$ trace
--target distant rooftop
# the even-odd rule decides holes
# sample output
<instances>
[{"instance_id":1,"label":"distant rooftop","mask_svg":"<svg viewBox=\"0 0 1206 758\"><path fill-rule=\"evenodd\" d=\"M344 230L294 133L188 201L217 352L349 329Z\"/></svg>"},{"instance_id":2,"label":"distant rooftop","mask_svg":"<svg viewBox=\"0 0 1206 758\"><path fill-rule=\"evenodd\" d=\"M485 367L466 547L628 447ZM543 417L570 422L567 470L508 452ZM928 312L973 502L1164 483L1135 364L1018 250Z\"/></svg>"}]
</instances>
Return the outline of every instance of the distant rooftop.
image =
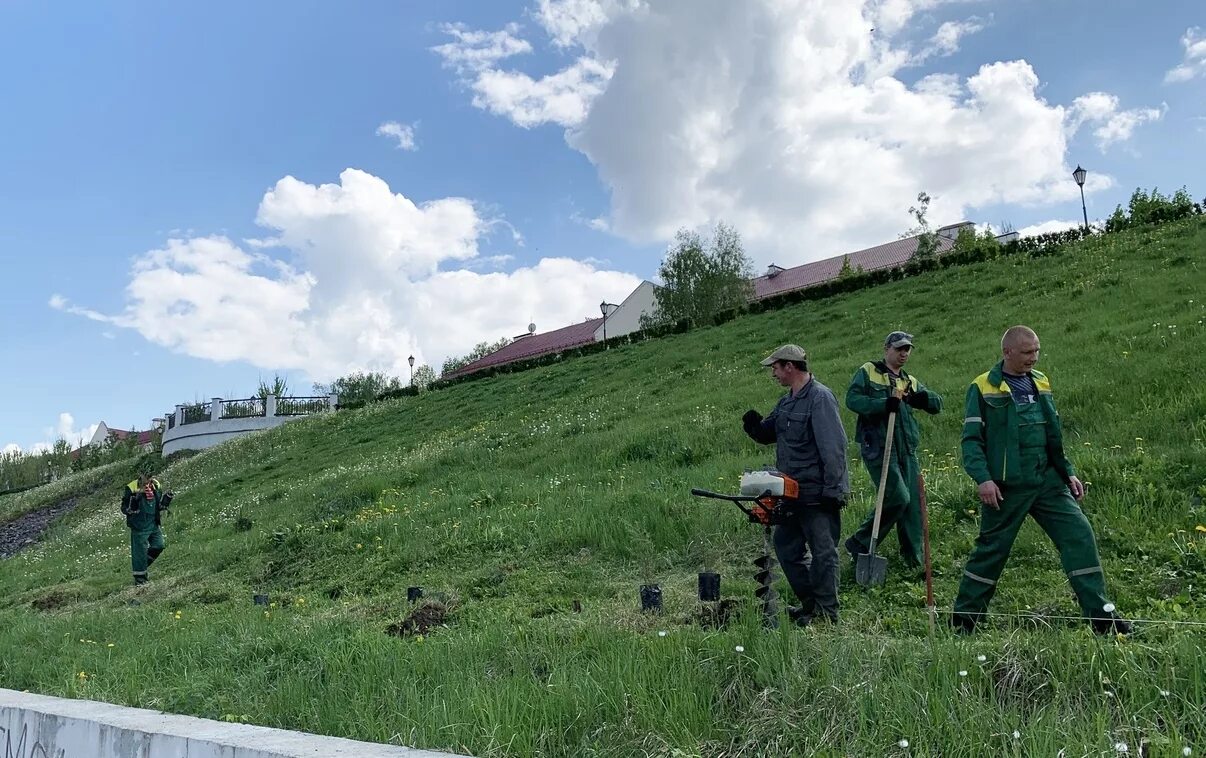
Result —
<instances>
[{"instance_id":1,"label":"distant rooftop","mask_svg":"<svg viewBox=\"0 0 1206 758\"><path fill-rule=\"evenodd\" d=\"M552 331L520 337L506 346L472 362L450 373L442 378L452 378L476 372L486 368L553 353L595 342L595 331L602 322L602 318L594 318Z\"/></svg>"}]
</instances>

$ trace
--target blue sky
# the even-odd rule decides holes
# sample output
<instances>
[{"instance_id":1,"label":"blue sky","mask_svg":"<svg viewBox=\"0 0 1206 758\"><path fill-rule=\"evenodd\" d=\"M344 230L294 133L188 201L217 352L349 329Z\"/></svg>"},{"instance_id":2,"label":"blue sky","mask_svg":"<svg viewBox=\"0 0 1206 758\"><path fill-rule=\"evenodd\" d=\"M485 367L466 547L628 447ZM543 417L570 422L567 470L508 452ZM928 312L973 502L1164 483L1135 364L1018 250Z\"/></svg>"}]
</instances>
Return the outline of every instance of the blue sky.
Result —
<instances>
[{"instance_id":1,"label":"blue sky","mask_svg":"<svg viewBox=\"0 0 1206 758\"><path fill-rule=\"evenodd\" d=\"M0 153L0 341L1 445L30 449L97 424L141 428L178 402L250 395L260 379L286 373L295 391L359 368L405 374L407 354L435 365L483 340L518 334L533 319L542 332L587 317L652 276L674 229L733 222L757 264L792 265L893 239L910 226L905 210L921 189L934 196L933 220L1057 226L1080 218L1079 198L1067 172L1078 162L1090 170L1089 218L1104 217L1137 186L1206 190L1206 13L1199 2L920 0L835 0L831 3L695 0L548 0L476 2L49 3L9 0L0 5L0 96L5 104Z\"/></svg>"}]
</instances>

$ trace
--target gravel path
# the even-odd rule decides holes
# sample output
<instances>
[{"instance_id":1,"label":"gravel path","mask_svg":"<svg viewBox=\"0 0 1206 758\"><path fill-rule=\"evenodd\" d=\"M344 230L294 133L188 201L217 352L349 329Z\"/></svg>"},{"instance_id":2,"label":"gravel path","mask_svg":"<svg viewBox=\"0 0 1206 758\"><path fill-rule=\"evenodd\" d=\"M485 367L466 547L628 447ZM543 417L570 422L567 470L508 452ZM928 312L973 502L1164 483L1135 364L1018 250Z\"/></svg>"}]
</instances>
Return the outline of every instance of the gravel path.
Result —
<instances>
[{"instance_id":1,"label":"gravel path","mask_svg":"<svg viewBox=\"0 0 1206 758\"><path fill-rule=\"evenodd\" d=\"M54 521L77 507L78 498L74 497L56 504L25 514L7 523L0 525L0 559L9 558L24 548L38 541Z\"/></svg>"}]
</instances>

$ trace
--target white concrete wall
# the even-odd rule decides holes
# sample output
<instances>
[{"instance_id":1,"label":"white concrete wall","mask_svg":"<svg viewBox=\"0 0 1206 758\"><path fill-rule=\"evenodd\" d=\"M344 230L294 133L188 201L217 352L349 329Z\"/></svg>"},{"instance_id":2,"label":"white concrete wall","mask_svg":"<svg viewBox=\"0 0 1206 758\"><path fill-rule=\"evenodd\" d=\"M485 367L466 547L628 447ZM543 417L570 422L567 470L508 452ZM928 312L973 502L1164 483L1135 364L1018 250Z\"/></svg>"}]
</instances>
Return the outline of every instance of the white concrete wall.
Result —
<instances>
[{"instance_id":1,"label":"white concrete wall","mask_svg":"<svg viewBox=\"0 0 1206 758\"><path fill-rule=\"evenodd\" d=\"M306 416L275 416L271 417L255 416L214 421L212 420L180 425L165 431L163 437L162 455L167 456L179 450L197 450L204 449L252 432L266 430Z\"/></svg>"},{"instance_id":2,"label":"white concrete wall","mask_svg":"<svg viewBox=\"0 0 1206 758\"><path fill-rule=\"evenodd\" d=\"M655 286L650 281L643 281L617 308L612 310L606 319L606 334L609 339L636 331L640 329L640 318L643 313L653 313L655 304ZM602 341L604 332L602 323L595 331L595 341Z\"/></svg>"},{"instance_id":3,"label":"white concrete wall","mask_svg":"<svg viewBox=\"0 0 1206 758\"><path fill-rule=\"evenodd\" d=\"M221 419L222 398L213 398L210 403L210 420L183 424L183 405L177 405L173 414L174 426L163 431L162 438L162 455L166 457L180 450L199 450L214 446L228 440L254 432L273 428L291 420L308 417L303 415L276 416L278 399L270 394L265 400L266 415ZM338 402L338 395L330 394L324 401L327 409L334 409Z\"/></svg>"},{"instance_id":4,"label":"white concrete wall","mask_svg":"<svg viewBox=\"0 0 1206 758\"><path fill-rule=\"evenodd\" d=\"M64 699L0 689L0 744L4 744L3 758L301 758L448 758L451 754L321 736L291 731L182 716L91 701Z\"/></svg>"}]
</instances>

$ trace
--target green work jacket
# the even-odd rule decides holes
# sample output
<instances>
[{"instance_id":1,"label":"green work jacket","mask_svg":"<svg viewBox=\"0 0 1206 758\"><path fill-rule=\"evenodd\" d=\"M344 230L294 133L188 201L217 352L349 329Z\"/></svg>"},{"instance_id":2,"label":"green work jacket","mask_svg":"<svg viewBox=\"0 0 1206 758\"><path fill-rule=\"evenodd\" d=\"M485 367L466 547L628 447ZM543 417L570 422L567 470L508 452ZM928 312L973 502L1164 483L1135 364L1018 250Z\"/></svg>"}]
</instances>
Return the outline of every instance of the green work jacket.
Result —
<instances>
[{"instance_id":1,"label":"green work jacket","mask_svg":"<svg viewBox=\"0 0 1206 758\"><path fill-rule=\"evenodd\" d=\"M940 413L943 401L938 394L928 389L915 377L902 370L898 379L893 379L883 361L866 362L856 371L847 390L845 402L848 409L858 415L855 436L864 460L875 460L882 457L886 441L888 415L885 409L887 400L893 387L922 395L926 399L925 412L932 414ZM913 416L914 408L902 402L896 417L896 427L893 438L893 447L902 457L915 455L919 442L919 431L917 422Z\"/></svg>"},{"instance_id":2,"label":"green work jacket","mask_svg":"<svg viewBox=\"0 0 1206 758\"><path fill-rule=\"evenodd\" d=\"M123 493L122 510L126 515L127 526L131 529L137 531L149 531L155 528L159 523L159 516L161 497L161 486L157 479L152 479L153 497L148 500L143 489L139 487L137 479L127 484Z\"/></svg>"},{"instance_id":3,"label":"green work jacket","mask_svg":"<svg viewBox=\"0 0 1206 758\"><path fill-rule=\"evenodd\" d=\"M1075 472L1064 451L1061 423L1054 402L1050 382L1044 373L1032 369L1031 374L1038 392L1038 404L1042 410L1036 424L1023 420L1003 375L1003 363L999 362L992 370L977 377L968 388L961 446L964 470L979 484L992 480L1003 486L1041 485L1043 472L1049 464L1067 481ZM1045 456L1046 460L1033 460L1037 456Z\"/></svg>"}]
</instances>

